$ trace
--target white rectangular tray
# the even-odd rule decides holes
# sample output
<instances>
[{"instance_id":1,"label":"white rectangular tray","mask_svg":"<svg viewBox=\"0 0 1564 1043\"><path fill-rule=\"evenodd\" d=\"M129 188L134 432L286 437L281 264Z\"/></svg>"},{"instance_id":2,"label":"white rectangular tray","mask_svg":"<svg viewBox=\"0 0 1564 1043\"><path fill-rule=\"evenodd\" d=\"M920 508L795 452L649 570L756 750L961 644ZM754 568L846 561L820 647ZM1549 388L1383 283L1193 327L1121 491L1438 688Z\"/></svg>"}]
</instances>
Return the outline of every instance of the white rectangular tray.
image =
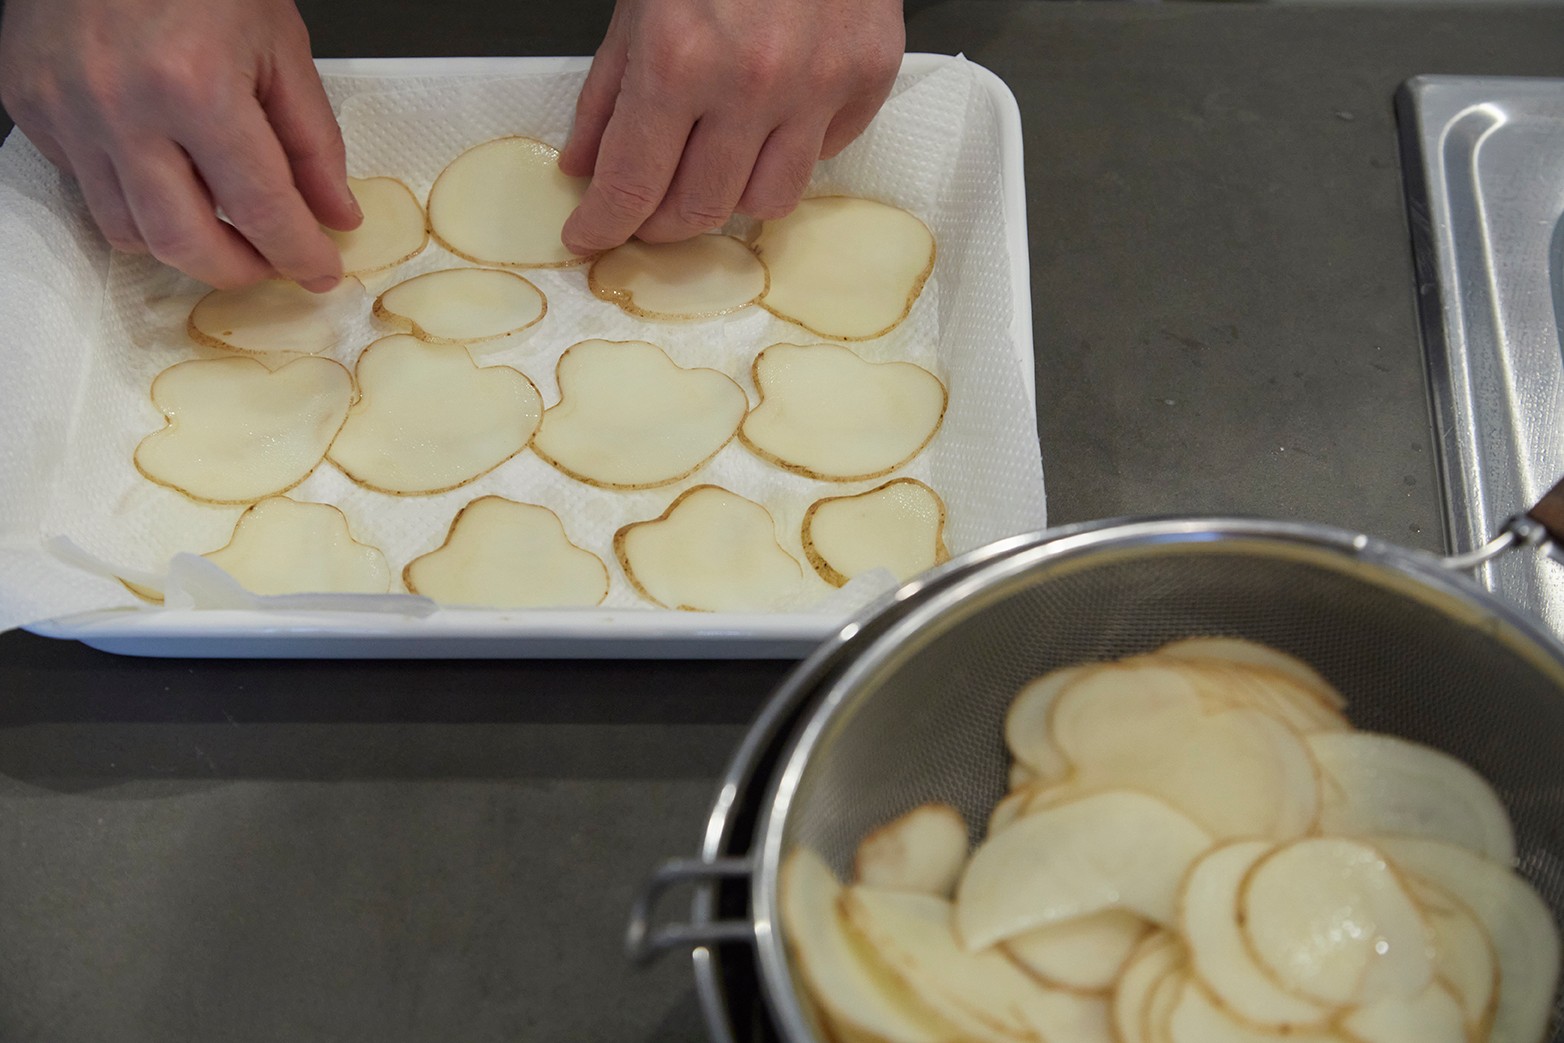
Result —
<instances>
[{"instance_id":1,"label":"white rectangular tray","mask_svg":"<svg viewBox=\"0 0 1564 1043\"><path fill-rule=\"evenodd\" d=\"M647 658L800 658L846 621L828 614L778 613L769 614L693 613L652 610L608 610L514 611L444 610L422 618L354 612L181 611L148 609L89 612L35 624L25 629L44 636L76 640L107 652L144 656L336 658L503 658L538 657ZM1003 213L1010 257L1011 336L1028 399L1035 414L1035 385L1020 114L1013 95L997 75L969 64L981 88L990 95L1001 148ZM392 78L584 73L588 58L489 58L445 59L329 59L316 62L322 74ZM926 73L953 59L942 55L908 54L903 62L903 75Z\"/></svg>"}]
</instances>

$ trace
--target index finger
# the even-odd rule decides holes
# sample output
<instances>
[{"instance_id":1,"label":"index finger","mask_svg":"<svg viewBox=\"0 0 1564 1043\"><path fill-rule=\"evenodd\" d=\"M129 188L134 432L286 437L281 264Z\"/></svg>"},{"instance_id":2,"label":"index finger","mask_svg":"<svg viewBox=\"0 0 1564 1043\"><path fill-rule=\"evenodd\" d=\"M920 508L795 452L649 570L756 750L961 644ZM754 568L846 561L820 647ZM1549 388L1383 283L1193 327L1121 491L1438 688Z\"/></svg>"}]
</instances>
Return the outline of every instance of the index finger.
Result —
<instances>
[{"instance_id":1,"label":"index finger","mask_svg":"<svg viewBox=\"0 0 1564 1043\"><path fill-rule=\"evenodd\" d=\"M342 275L340 251L321 228L296 186L285 150L259 104L253 101L205 125L184 131L180 142L192 159L215 200L230 222L280 274L318 292L331 289Z\"/></svg>"},{"instance_id":2,"label":"index finger","mask_svg":"<svg viewBox=\"0 0 1564 1043\"><path fill-rule=\"evenodd\" d=\"M668 190L695 121L692 117L661 107L633 88L622 91L601 138L594 175L578 209L567 221L561 234L566 247L576 254L588 254L624 244L657 209Z\"/></svg>"}]
</instances>

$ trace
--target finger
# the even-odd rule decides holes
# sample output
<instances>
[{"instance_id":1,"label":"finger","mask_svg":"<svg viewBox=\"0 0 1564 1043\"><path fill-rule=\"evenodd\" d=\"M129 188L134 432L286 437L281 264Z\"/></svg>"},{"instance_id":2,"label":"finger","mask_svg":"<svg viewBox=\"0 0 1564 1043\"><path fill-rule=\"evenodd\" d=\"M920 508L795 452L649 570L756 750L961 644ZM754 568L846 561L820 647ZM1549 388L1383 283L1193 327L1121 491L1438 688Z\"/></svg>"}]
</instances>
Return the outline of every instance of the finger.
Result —
<instances>
[{"instance_id":1,"label":"finger","mask_svg":"<svg viewBox=\"0 0 1564 1043\"><path fill-rule=\"evenodd\" d=\"M362 222L363 213L348 185L343 137L316 70L307 57L285 65L270 82L261 103L289 165L296 188L318 222L342 231L354 229Z\"/></svg>"},{"instance_id":2,"label":"finger","mask_svg":"<svg viewBox=\"0 0 1564 1043\"><path fill-rule=\"evenodd\" d=\"M643 95L626 90L620 94L614 113L603 133L593 177L580 205L567 221L561 234L565 246L577 254L591 253L621 245L649 218L662 202L688 140L694 120L646 102Z\"/></svg>"},{"instance_id":3,"label":"finger","mask_svg":"<svg viewBox=\"0 0 1564 1043\"><path fill-rule=\"evenodd\" d=\"M116 174L143 241L154 257L217 288L235 288L275 275L271 267L235 229L216 218L211 197L197 177L189 157L169 140L140 144L115 164Z\"/></svg>"},{"instance_id":4,"label":"finger","mask_svg":"<svg viewBox=\"0 0 1564 1043\"><path fill-rule=\"evenodd\" d=\"M148 251L123 192L112 162L107 156L101 154L80 157L71 163L92 218L112 248L126 253L143 254Z\"/></svg>"},{"instance_id":5,"label":"finger","mask_svg":"<svg viewBox=\"0 0 1564 1043\"><path fill-rule=\"evenodd\" d=\"M638 237L651 242L671 242L686 239L721 226L731 217L748 183L765 139L757 135L742 123L726 122L713 118L702 118L693 128L668 189L660 205L635 233Z\"/></svg>"},{"instance_id":6,"label":"finger","mask_svg":"<svg viewBox=\"0 0 1564 1043\"><path fill-rule=\"evenodd\" d=\"M278 273L317 293L332 288L342 277L340 249L326 236L293 183L291 169L283 149L260 107L250 102L223 114L221 119L187 131L184 144L213 198L234 226Z\"/></svg>"},{"instance_id":7,"label":"finger","mask_svg":"<svg viewBox=\"0 0 1564 1043\"><path fill-rule=\"evenodd\" d=\"M838 154L867 128L889 94L889 87L884 91L860 96L851 100L838 111L825 132L819 158L828 159Z\"/></svg>"},{"instance_id":8,"label":"finger","mask_svg":"<svg viewBox=\"0 0 1564 1043\"><path fill-rule=\"evenodd\" d=\"M616 100L620 92L627 61L628 47L626 41L611 23L608 35L594 57L576 105L575 118L569 139L560 157L559 166L566 175L581 177L592 175L604 132L614 112Z\"/></svg>"},{"instance_id":9,"label":"finger","mask_svg":"<svg viewBox=\"0 0 1564 1043\"><path fill-rule=\"evenodd\" d=\"M24 135L42 155L68 176L75 176L75 170L65 150L51 135L39 130L35 130Z\"/></svg>"},{"instance_id":10,"label":"finger","mask_svg":"<svg viewBox=\"0 0 1564 1043\"><path fill-rule=\"evenodd\" d=\"M816 123L792 122L776 128L763 146L736 209L741 213L765 220L779 219L792 211L802 197L812 177L827 129Z\"/></svg>"}]
</instances>

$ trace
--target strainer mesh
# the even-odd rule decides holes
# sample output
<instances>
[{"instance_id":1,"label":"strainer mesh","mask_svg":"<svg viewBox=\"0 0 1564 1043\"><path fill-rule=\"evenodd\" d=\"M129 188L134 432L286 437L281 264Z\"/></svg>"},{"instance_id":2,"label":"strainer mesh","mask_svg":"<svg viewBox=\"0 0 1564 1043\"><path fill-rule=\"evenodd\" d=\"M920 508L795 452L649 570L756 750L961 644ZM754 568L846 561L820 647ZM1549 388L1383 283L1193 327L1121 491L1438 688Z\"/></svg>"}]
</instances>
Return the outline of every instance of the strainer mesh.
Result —
<instances>
[{"instance_id":1,"label":"strainer mesh","mask_svg":"<svg viewBox=\"0 0 1564 1043\"><path fill-rule=\"evenodd\" d=\"M1236 636L1269 644L1307 660L1343 692L1354 724L1430 744L1463 759L1493 783L1511 810L1519 841L1521 868L1559 917L1564 907L1564 697L1556 676L1514 650L1526 638L1464 599L1409 583L1401 573L1325 549L1191 543L1150 545L1052 562L974 594L906 642L843 701L805 767L785 821L784 848L803 843L821 853L846 880L857 842L867 831L923 801L945 801L962 810L976 842L993 805L1005 792L1008 760L1001 725L1010 700L1027 681L1059 666L1144 652L1175 639L1198 635Z\"/></svg>"}]
</instances>

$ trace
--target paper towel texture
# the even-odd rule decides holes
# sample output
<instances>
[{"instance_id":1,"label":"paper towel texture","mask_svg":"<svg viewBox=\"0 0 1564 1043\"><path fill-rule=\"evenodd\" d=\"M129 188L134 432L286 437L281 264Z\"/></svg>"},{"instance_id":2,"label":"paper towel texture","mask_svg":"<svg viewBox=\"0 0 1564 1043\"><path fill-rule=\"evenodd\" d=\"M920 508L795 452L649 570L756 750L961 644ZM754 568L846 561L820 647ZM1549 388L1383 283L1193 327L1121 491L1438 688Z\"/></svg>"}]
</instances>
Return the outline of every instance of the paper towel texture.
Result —
<instances>
[{"instance_id":1,"label":"paper towel texture","mask_svg":"<svg viewBox=\"0 0 1564 1043\"><path fill-rule=\"evenodd\" d=\"M154 611L110 576L81 564L90 557L124 576L165 576L175 554L205 552L225 544L243 507L199 505L138 475L131 461L135 445L164 421L147 394L154 376L175 362L217 353L193 345L185 333L185 317L206 288L148 258L111 254L92 226L77 192L15 132L0 151L0 300L10 318L12 363L0 428L0 628L94 610ZM914 212L931 227L939 250L934 272L907 321L883 338L851 346L869 360L910 360L933 371L951 391L944 426L928 448L895 476L917 477L937 489L949 506L946 541L954 554L1044 524L1043 481L1034 424L1012 335L1011 257L1005 241L999 130L993 101L966 63L954 58L928 73L905 77L869 131L839 156L819 166L810 194L846 193L880 199ZM675 485L639 492L609 492L566 478L528 450L461 489L433 496L393 497L359 488L326 462L289 495L339 505L359 540L382 548L397 575L408 561L441 545L455 512L475 497L496 494L549 507L561 517L572 540L604 558L613 579L606 607L658 611L636 596L613 558L612 533L625 523L656 517L689 486L713 482L765 505L775 517L780 543L803 563L800 528L804 511L818 498L862 491L884 482L826 483L792 475L758 460L735 441L695 474ZM525 134L562 146L569 129L580 74L325 78L346 139L351 175L400 177L422 201L441 168L468 146L505 134ZM776 342L810 343L820 339L757 308L706 323L664 324L637 319L590 294L583 268L522 272L548 296L548 315L537 327L496 347L473 347L479 365L511 365L533 379L548 406L559 400L553 366L568 345L590 338L652 341L681 365L718 368L759 401L749 368L759 349ZM402 278L465 263L432 243L421 255L389 272L368 276L361 318L330 356L350 367L370 341L396 331L369 316L372 297ZM804 565L805 586L787 611L841 614L889 586L885 576L835 592ZM203 604L186 566L170 577L171 605ZM62 537L83 554L57 553Z\"/></svg>"}]
</instances>

